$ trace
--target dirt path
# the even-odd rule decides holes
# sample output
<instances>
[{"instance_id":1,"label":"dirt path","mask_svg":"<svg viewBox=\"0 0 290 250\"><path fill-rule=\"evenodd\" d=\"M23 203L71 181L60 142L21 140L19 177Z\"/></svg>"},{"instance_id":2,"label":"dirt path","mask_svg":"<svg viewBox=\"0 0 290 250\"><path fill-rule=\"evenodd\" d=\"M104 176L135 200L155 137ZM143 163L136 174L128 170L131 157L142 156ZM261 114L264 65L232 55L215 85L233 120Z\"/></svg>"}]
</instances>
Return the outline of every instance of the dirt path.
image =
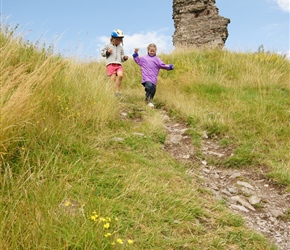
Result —
<instances>
[{"instance_id":1,"label":"dirt path","mask_svg":"<svg viewBox=\"0 0 290 250\"><path fill-rule=\"evenodd\" d=\"M212 157L223 158L228 157L232 154L231 149L220 147L218 143L211 139L207 138L206 132L203 132L202 147L201 146L202 156L198 157L190 137L186 135L187 127L181 123L176 123L169 118L164 111L165 127L168 133L164 149L175 158L180 161L191 166L193 162L201 167L197 168L189 168L189 173L200 176L203 181L202 185L213 192L217 199L224 200L229 208L234 212L241 215L247 223L248 227L253 229L268 238L281 250L290 250L290 222L286 214L290 209L290 193L287 193L266 177L263 169L257 169L253 172L248 169L226 169L219 167L210 165L206 162Z\"/></svg>"}]
</instances>

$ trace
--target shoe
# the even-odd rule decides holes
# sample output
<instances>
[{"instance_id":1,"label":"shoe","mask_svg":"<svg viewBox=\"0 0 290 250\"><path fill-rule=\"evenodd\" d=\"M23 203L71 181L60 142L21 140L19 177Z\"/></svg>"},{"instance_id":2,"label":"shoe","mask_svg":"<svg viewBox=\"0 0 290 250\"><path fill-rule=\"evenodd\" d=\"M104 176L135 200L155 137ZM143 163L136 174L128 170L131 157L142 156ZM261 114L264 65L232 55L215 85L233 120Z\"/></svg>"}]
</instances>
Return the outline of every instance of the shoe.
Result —
<instances>
[{"instance_id":1,"label":"shoe","mask_svg":"<svg viewBox=\"0 0 290 250\"><path fill-rule=\"evenodd\" d=\"M150 107L154 107L154 104L151 102L149 102L148 105Z\"/></svg>"},{"instance_id":2,"label":"shoe","mask_svg":"<svg viewBox=\"0 0 290 250\"><path fill-rule=\"evenodd\" d=\"M119 92L115 93L116 98L117 97L120 97L122 95L120 94L122 93Z\"/></svg>"}]
</instances>

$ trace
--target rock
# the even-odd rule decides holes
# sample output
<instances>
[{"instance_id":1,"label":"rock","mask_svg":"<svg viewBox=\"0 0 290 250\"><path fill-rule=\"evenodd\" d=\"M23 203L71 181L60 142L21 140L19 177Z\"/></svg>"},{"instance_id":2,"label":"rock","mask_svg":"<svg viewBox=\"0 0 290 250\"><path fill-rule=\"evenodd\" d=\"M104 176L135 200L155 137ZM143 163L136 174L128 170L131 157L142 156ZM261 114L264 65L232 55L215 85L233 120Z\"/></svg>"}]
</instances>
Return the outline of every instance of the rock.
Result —
<instances>
[{"instance_id":1,"label":"rock","mask_svg":"<svg viewBox=\"0 0 290 250\"><path fill-rule=\"evenodd\" d=\"M232 194L228 191L226 189L222 189L221 192L222 193L228 195L226 196L231 196Z\"/></svg>"},{"instance_id":2,"label":"rock","mask_svg":"<svg viewBox=\"0 0 290 250\"><path fill-rule=\"evenodd\" d=\"M209 169L205 168L201 169L204 171L202 172L209 174L211 171Z\"/></svg>"},{"instance_id":3,"label":"rock","mask_svg":"<svg viewBox=\"0 0 290 250\"><path fill-rule=\"evenodd\" d=\"M185 132L189 129L185 128L183 129L181 129L180 132L181 134L185 134Z\"/></svg>"},{"instance_id":4,"label":"rock","mask_svg":"<svg viewBox=\"0 0 290 250\"><path fill-rule=\"evenodd\" d=\"M163 117L163 121L167 122L171 120L170 119L168 115L164 115Z\"/></svg>"},{"instance_id":5,"label":"rock","mask_svg":"<svg viewBox=\"0 0 290 250\"><path fill-rule=\"evenodd\" d=\"M262 199L258 197L254 195L252 196L248 199L250 204L253 205L259 204L261 200Z\"/></svg>"},{"instance_id":6,"label":"rock","mask_svg":"<svg viewBox=\"0 0 290 250\"><path fill-rule=\"evenodd\" d=\"M216 172L215 172L213 177L216 179L219 179L220 177L220 175Z\"/></svg>"},{"instance_id":7,"label":"rock","mask_svg":"<svg viewBox=\"0 0 290 250\"><path fill-rule=\"evenodd\" d=\"M255 190L253 190L248 188L242 187L240 191L242 192L244 196L249 197L256 194Z\"/></svg>"},{"instance_id":8,"label":"rock","mask_svg":"<svg viewBox=\"0 0 290 250\"><path fill-rule=\"evenodd\" d=\"M237 181L237 184L245 187L250 189L254 190L254 187L248 183L247 182Z\"/></svg>"},{"instance_id":9,"label":"rock","mask_svg":"<svg viewBox=\"0 0 290 250\"><path fill-rule=\"evenodd\" d=\"M275 209L269 209L269 210L273 217L274 216L276 218L280 217L284 215L282 211Z\"/></svg>"},{"instance_id":10,"label":"rock","mask_svg":"<svg viewBox=\"0 0 290 250\"><path fill-rule=\"evenodd\" d=\"M219 190L219 189L216 184L212 183L210 185L213 190Z\"/></svg>"},{"instance_id":11,"label":"rock","mask_svg":"<svg viewBox=\"0 0 290 250\"><path fill-rule=\"evenodd\" d=\"M170 138L170 142L173 144L178 144L182 138L182 136L180 135L175 135Z\"/></svg>"},{"instance_id":12,"label":"rock","mask_svg":"<svg viewBox=\"0 0 290 250\"><path fill-rule=\"evenodd\" d=\"M232 205L234 204L230 205L231 208L237 210L244 211L242 212L247 212L248 214L249 210L242 206L238 205Z\"/></svg>"},{"instance_id":13,"label":"rock","mask_svg":"<svg viewBox=\"0 0 290 250\"><path fill-rule=\"evenodd\" d=\"M212 191L215 195L217 200L223 200L222 196L220 195L218 191L212 190Z\"/></svg>"},{"instance_id":14,"label":"rock","mask_svg":"<svg viewBox=\"0 0 290 250\"><path fill-rule=\"evenodd\" d=\"M224 154L222 153L220 153L212 151L207 151L206 153L210 155L212 155L220 157L220 158L224 156Z\"/></svg>"},{"instance_id":15,"label":"rock","mask_svg":"<svg viewBox=\"0 0 290 250\"><path fill-rule=\"evenodd\" d=\"M234 187L229 187L227 188L230 193L234 194L238 193L238 189Z\"/></svg>"},{"instance_id":16,"label":"rock","mask_svg":"<svg viewBox=\"0 0 290 250\"><path fill-rule=\"evenodd\" d=\"M230 23L230 19L219 16L218 9L215 5L215 0L173 0L173 16L175 31L173 37L173 43L176 48L192 47L197 48L223 48L228 35L227 25Z\"/></svg>"},{"instance_id":17,"label":"rock","mask_svg":"<svg viewBox=\"0 0 290 250\"><path fill-rule=\"evenodd\" d=\"M237 173L232 174L229 178L232 179L234 179L241 176L241 173L239 172Z\"/></svg>"},{"instance_id":18,"label":"rock","mask_svg":"<svg viewBox=\"0 0 290 250\"><path fill-rule=\"evenodd\" d=\"M207 131L203 131L202 134L202 138L207 139L208 137L207 133L205 132Z\"/></svg>"},{"instance_id":19,"label":"rock","mask_svg":"<svg viewBox=\"0 0 290 250\"><path fill-rule=\"evenodd\" d=\"M230 198L235 201L245 207L253 211L255 211L255 208L249 203L245 200L243 199L239 196L234 196Z\"/></svg>"}]
</instances>

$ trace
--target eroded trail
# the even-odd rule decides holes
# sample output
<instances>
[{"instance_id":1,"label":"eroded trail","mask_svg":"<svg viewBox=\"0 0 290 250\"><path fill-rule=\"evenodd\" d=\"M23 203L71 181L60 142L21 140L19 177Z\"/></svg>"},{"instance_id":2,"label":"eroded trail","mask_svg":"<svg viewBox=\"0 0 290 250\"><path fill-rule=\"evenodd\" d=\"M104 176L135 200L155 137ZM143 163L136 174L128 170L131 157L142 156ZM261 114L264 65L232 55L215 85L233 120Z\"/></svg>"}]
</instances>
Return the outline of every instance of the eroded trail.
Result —
<instances>
[{"instance_id":1,"label":"eroded trail","mask_svg":"<svg viewBox=\"0 0 290 250\"><path fill-rule=\"evenodd\" d=\"M201 148L202 156L197 157L197 153L191 141L190 137L186 135L187 127L183 124L173 122L164 112L165 127L168 133L164 148L170 155L180 161L189 165L189 173L197 175L203 180L201 185L205 188L209 189L219 199L224 200L229 208L243 217L247 223L248 227L253 229L268 238L281 250L290 250L290 222L286 214L290 207L290 194L276 185L270 180L266 178L263 169L257 169L253 172L248 169L226 169L208 164L207 160L213 157L223 158L228 157L232 154L231 149L221 147L214 140L207 138L206 132L203 132L202 146ZM199 168L192 168L192 163Z\"/></svg>"}]
</instances>

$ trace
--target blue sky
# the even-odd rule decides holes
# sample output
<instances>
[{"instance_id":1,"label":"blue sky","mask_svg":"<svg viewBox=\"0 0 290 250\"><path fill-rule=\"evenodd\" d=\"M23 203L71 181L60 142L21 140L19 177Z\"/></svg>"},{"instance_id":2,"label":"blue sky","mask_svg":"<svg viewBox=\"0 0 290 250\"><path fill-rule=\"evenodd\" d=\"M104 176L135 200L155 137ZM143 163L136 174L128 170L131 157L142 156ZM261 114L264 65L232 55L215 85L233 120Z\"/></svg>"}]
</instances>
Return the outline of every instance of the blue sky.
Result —
<instances>
[{"instance_id":1,"label":"blue sky","mask_svg":"<svg viewBox=\"0 0 290 250\"><path fill-rule=\"evenodd\" d=\"M152 42L157 44L158 49L157 53L169 53L174 50L172 39L174 31L174 23L172 19L172 6L173 0L126 0L120 1L78 0L0 0L1 20L3 24L8 23L12 28L18 24L17 34L33 43L37 41L41 44L53 44L56 52L68 56L83 58L100 58L100 50L109 40L111 32L117 28L125 32L124 45L125 53L131 56L134 47L140 47L140 54L145 54L147 45ZM225 49L236 51L250 52L257 51L260 45L263 45L265 50L285 54L289 53L290 49L289 40L289 22L290 0L215 0L220 15L232 19L228 26L229 34L226 44Z\"/></svg>"}]
</instances>

